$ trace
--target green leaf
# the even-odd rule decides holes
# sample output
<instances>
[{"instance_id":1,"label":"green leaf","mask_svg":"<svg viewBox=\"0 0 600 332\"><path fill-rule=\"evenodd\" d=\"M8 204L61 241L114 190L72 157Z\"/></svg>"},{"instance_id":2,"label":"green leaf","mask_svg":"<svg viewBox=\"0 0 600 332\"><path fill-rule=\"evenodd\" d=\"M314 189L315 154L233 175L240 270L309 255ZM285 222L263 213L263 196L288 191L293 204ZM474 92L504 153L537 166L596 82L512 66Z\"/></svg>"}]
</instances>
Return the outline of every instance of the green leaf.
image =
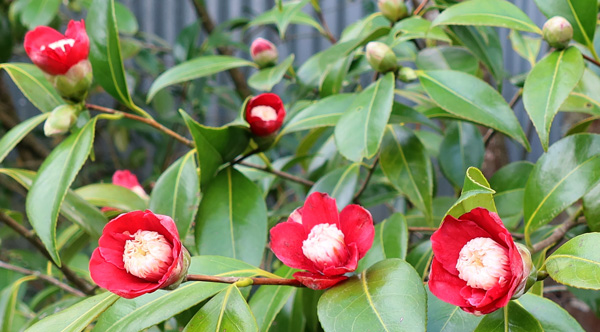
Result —
<instances>
[{"instance_id":1,"label":"green leaf","mask_svg":"<svg viewBox=\"0 0 600 332\"><path fill-rule=\"evenodd\" d=\"M462 72L447 70L418 72L421 84L431 98L444 110L463 119L495 129L509 136L529 150L530 146L524 133L513 111L500 94L485 82L474 76Z\"/></svg>"},{"instance_id":2,"label":"green leaf","mask_svg":"<svg viewBox=\"0 0 600 332\"><path fill-rule=\"evenodd\" d=\"M489 182L491 186L496 192L494 199L500 216L506 228L513 229L518 226L523 216L523 199L526 184L534 165L527 161L519 161L508 164L499 170L491 177Z\"/></svg>"},{"instance_id":3,"label":"green leaf","mask_svg":"<svg viewBox=\"0 0 600 332\"><path fill-rule=\"evenodd\" d=\"M353 62L354 58L354 54L352 53L345 57L340 57L337 61L333 62L329 65L321 76L321 80L319 84L319 93L321 97L324 97L337 94L341 92L343 87L344 81L349 70Z\"/></svg>"},{"instance_id":4,"label":"green leaf","mask_svg":"<svg viewBox=\"0 0 600 332\"><path fill-rule=\"evenodd\" d=\"M203 255L217 254L242 260L254 265L260 264L264 250L264 245L267 240L267 209L260 190L257 186L237 170L228 167L217 174L205 191L198 210L196 229L196 242L199 252Z\"/></svg>"},{"instance_id":5,"label":"green leaf","mask_svg":"<svg viewBox=\"0 0 600 332\"><path fill-rule=\"evenodd\" d=\"M380 161L383 172L392 184L408 197L409 200L420 210L424 212L428 224L433 226L432 211L433 181L434 177L430 158L426 154L425 148L421 142L410 129L400 126L388 126L385 131L381 152Z\"/></svg>"},{"instance_id":6,"label":"green leaf","mask_svg":"<svg viewBox=\"0 0 600 332\"><path fill-rule=\"evenodd\" d=\"M493 212L497 212L497 210L492 196L495 192L490 186L486 179L480 170L474 167L470 167L466 172L463 188L460 196L454 205L450 208L446 214L457 218L477 207L483 207Z\"/></svg>"},{"instance_id":7,"label":"green leaf","mask_svg":"<svg viewBox=\"0 0 600 332\"><path fill-rule=\"evenodd\" d=\"M299 111L292 119L288 121L282 130L280 135L282 135L298 131L310 129L327 126L334 126L338 121L341 116L350 106L356 98L355 94L339 94L330 96L320 100Z\"/></svg>"},{"instance_id":8,"label":"green leaf","mask_svg":"<svg viewBox=\"0 0 600 332\"><path fill-rule=\"evenodd\" d=\"M63 203L60 208L60 213L70 221L80 226L84 231L95 239L99 238L107 221L102 212L82 198L72 190L68 190ZM0 169L0 173L4 174L12 178L29 191L37 174L31 171L18 169Z\"/></svg>"},{"instance_id":9,"label":"green leaf","mask_svg":"<svg viewBox=\"0 0 600 332\"><path fill-rule=\"evenodd\" d=\"M78 332L83 330L103 312L120 298L118 296L109 292L106 292L101 294L87 298L70 307L50 316L46 317L30 327L25 331L66 332L70 331Z\"/></svg>"},{"instance_id":10,"label":"green leaf","mask_svg":"<svg viewBox=\"0 0 600 332\"><path fill-rule=\"evenodd\" d=\"M227 70L244 66L251 66L256 67L255 64L246 60L229 56L215 55L217 56L203 56L184 62L169 69L158 76L151 86L148 93L147 102L150 102L157 92L168 86L179 83L193 80L199 78L209 76Z\"/></svg>"},{"instance_id":11,"label":"green leaf","mask_svg":"<svg viewBox=\"0 0 600 332\"><path fill-rule=\"evenodd\" d=\"M77 132L72 134L53 150L51 154L44 160L31 187L26 200L26 209L29 220L35 231L46 247L53 260L60 266L60 260L56 246L56 226L59 210L72 182L90 154L95 134L95 127L98 117L94 117L89 121Z\"/></svg>"},{"instance_id":12,"label":"green leaf","mask_svg":"<svg viewBox=\"0 0 600 332\"><path fill-rule=\"evenodd\" d=\"M489 70L496 81L500 84L505 76L502 45L496 29L491 27L477 26L450 26L450 29L464 46L466 47L482 61Z\"/></svg>"},{"instance_id":13,"label":"green leaf","mask_svg":"<svg viewBox=\"0 0 600 332\"><path fill-rule=\"evenodd\" d=\"M41 123L46 120L50 113L45 113L34 117L22 122L4 134L0 140L0 164L4 159L20 141L36 127Z\"/></svg>"},{"instance_id":14,"label":"green leaf","mask_svg":"<svg viewBox=\"0 0 600 332\"><path fill-rule=\"evenodd\" d=\"M483 140L477 127L471 124L459 121L455 121L446 130L445 137L440 146L439 163L442 172L454 187L459 187L464 183L465 173L469 167L481 167L484 157L485 149Z\"/></svg>"},{"instance_id":15,"label":"green leaf","mask_svg":"<svg viewBox=\"0 0 600 332\"><path fill-rule=\"evenodd\" d=\"M579 134L566 137L553 144L547 152L539 158L530 176L525 189L524 200L525 237L529 244L531 235L536 229L551 221L566 208L574 203L594 187L600 180L600 135Z\"/></svg>"},{"instance_id":16,"label":"green leaf","mask_svg":"<svg viewBox=\"0 0 600 332\"><path fill-rule=\"evenodd\" d=\"M124 187L111 184L106 184L93 184L78 188L75 193L90 203L100 207L111 207L126 211L144 210L148 208L147 202L135 193L129 189ZM161 212L155 211L153 211L159 213Z\"/></svg>"},{"instance_id":17,"label":"green leaf","mask_svg":"<svg viewBox=\"0 0 600 332\"><path fill-rule=\"evenodd\" d=\"M56 107L65 103L49 81L46 78L43 72L34 65L23 63L5 63L0 65L0 69L4 69L6 71L23 94L32 104L42 112L50 112Z\"/></svg>"},{"instance_id":18,"label":"green leaf","mask_svg":"<svg viewBox=\"0 0 600 332\"><path fill-rule=\"evenodd\" d=\"M318 304L318 314L321 324L326 332L344 332L385 331L389 332L400 331L409 331L413 332L426 330L426 293L420 277L410 265L401 259L388 259L374 265L357 276L326 291L321 297Z\"/></svg>"},{"instance_id":19,"label":"green leaf","mask_svg":"<svg viewBox=\"0 0 600 332\"><path fill-rule=\"evenodd\" d=\"M184 332L224 331L233 332L245 332L258 331L258 325L249 307L237 286L231 285L214 297L198 311L185 327Z\"/></svg>"},{"instance_id":20,"label":"green leaf","mask_svg":"<svg viewBox=\"0 0 600 332\"><path fill-rule=\"evenodd\" d=\"M296 289L294 287L282 286L272 286L261 286L252 296L248 304L257 322L260 332L268 332L272 324L278 314L291 296L295 294ZM298 271L283 265L274 273L277 275L287 279L292 278L293 273Z\"/></svg>"},{"instance_id":21,"label":"green leaf","mask_svg":"<svg viewBox=\"0 0 600 332\"><path fill-rule=\"evenodd\" d=\"M23 9L21 16L21 21L29 30L33 30L36 26L45 26L49 25L54 18L58 12L62 0L29 0Z\"/></svg>"},{"instance_id":22,"label":"green leaf","mask_svg":"<svg viewBox=\"0 0 600 332\"><path fill-rule=\"evenodd\" d=\"M449 43L452 41L441 28L432 26L431 22L419 16L413 16L401 20L395 23L390 33L388 43L393 47L405 41L416 39L428 39L441 41Z\"/></svg>"},{"instance_id":23,"label":"green leaf","mask_svg":"<svg viewBox=\"0 0 600 332\"><path fill-rule=\"evenodd\" d=\"M320 192L327 193L332 197L336 199L338 209L342 209L347 205L351 203L357 186L360 167L360 163L354 163L347 166L341 167L326 174L319 179L310 190L308 195L314 192Z\"/></svg>"},{"instance_id":24,"label":"green leaf","mask_svg":"<svg viewBox=\"0 0 600 332\"><path fill-rule=\"evenodd\" d=\"M119 32L126 34L133 35L137 33L139 29L137 18L135 16L128 7L119 2L115 2L115 16Z\"/></svg>"},{"instance_id":25,"label":"green leaf","mask_svg":"<svg viewBox=\"0 0 600 332\"><path fill-rule=\"evenodd\" d=\"M278 29L280 38L285 40L285 33L289 24L291 23L296 24L308 25L316 28L319 32L324 33L324 31L320 24L307 14L302 11L302 8L307 4L309 0L304 0L300 1L289 1L283 4L281 8L276 7L263 13L252 20L249 24L249 26L276 24Z\"/></svg>"},{"instance_id":26,"label":"green leaf","mask_svg":"<svg viewBox=\"0 0 600 332\"><path fill-rule=\"evenodd\" d=\"M268 68L262 69L254 74L248 78L248 85L255 89L263 91L270 91L276 84L280 82L289 68L292 64L294 60L294 54L292 54L286 58L286 59L276 66Z\"/></svg>"},{"instance_id":27,"label":"green leaf","mask_svg":"<svg viewBox=\"0 0 600 332\"><path fill-rule=\"evenodd\" d=\"M389 73L368 87L358 95L347 111L344 112L337 123L335 129L335 141L339 151L343 156L350 160L358 162L365 158L372 158L378 151L383 135L384 129L388 121L392 108L393 102L395 81L393 73Z\"/></svg>"},{"instance_id":28,"label":"green leaf","mask_svg":"<svg viewBox=\"0 0 600 332\"><path fill-rule=\"evenodd\" d=\"M5 288L0 291L0 332L10 332L15 330L17 326L13 326L13 322L15 317L15 313L18 300L18 295L21 285L26 282L36 279L36 276L25 276L15 281L11 284Z\"/></svg>"},{"instance_id":29,"label":"green leaf","mask_svg":"<svg viewBox=\"0 0 600 332\"><path fill-rule=\"evenodd\" d=\"M112 96L128 107L144 116L149 116L145 112L137 107L133 102L128 87L121 52L121 48L119 39L115 6L115 0L94 0L89 8L86 20L87 31L90 43L89 59L92 65L93 70L94 80L98 83Z\"/></svg>"},{"instance_id":30,"label":"green leaf","mask_svg":"<svg viewBox=\"0 0 600 332\"><path fill-rule=\"evenodd\" d=\"M548 18L556 16L562 16L570 22L573 28L573 38L577 41L588 47L593 47L593 42L596 25L597 6L597 2L592 0L535 0L536 4L542 13Z\"/></svg>"},{"instance_id":31,"label":"green leaf","mask_svg":"<svg viewBox=\"0 0 600 332\"><path fill-rule=\"evenodd\" d=\"M541 47L542 38L536 38L526 35L524 35L518 31L514 30L510 32L509 36L513 50L522 57L527 60L528 60L532 67L536 64L538 55Z\"/></svg>"},{"instance_id":32,"label":"green leaf","mask_svg":"<svg viewBox=\"0 0 600 332\"><path fill-rule=\"evenodd\" d=\"M600 233L587 233L576 237L570 240L561 246L547 258L545 263L546 269L552 279L558 282L572 287L588 289L600 290L600 253L597 249L600 238Z\"/></svg>"},{"instance_id":33,"label":"green leaf","mask_svg":"<svg viewBox=\"0 0 600 332\"><path fill-rule=\"evenodd\" d=\"M185 238L196 215L200 201L200 180L194 157L195 150L192 150L170 166L158 179L150 197L149 207L153 212L170 216L175 221L181 240Z\"/></svg>"},{"instance_id":34,"label":"green leaf","mask_svg":"<svg viewBox=\"0 0 600 332\"><path fill-rule=\"evenodd\" d=\"M422 281L424 281L427 275L428 268L431 266L431 262L433 257L432 245L430 240L427 240L420 243L413 248L408 254L406 258L407 262L412 265L419 275Z\"/></svg>"},{"instance_id":35,"label":"green leaf","mask_svg":"<svg viewBox=\"0 0 600 332\"><path fill-rule=\"evenodd\" d=\"M394 102L393 105L392 112L389 119L389 124L399 124L404 125L404 123L409 123L422 124L427 126L437 131L437 132L441 132L438 126L431 120L421 113L412 108L398 102Z\"/></svg>"},{"instance_id":36,"label":"green leaf","mask_svg":"<svg viewBox=\"0 0 600 332\"><path fill-rule=\"evenodd\" d=\"M537 63L527 77L524 87L523 94L523 103L525 108L535 127L544 150L548 150L549 140L549 133L554 117L557 113L560 107L578 83L582 76L585 67L581 53L576 47L569 47L567 49L553 52Z\"/></svg>"},{"instance_id":37,"label":"green leaf","mask_svg":"<svg viewBox=\"0 0 600 332\"><path fill-rule=\"evenodd\" d=\"M588 193L583 196L582 201L583 210L586 222L591 231L597 232L600 231L600 184L595 185Z\"/></svg>"},{"instance_id":38,"label":"green leaf","mask_svg":"<svg viewBox=\"0 0 600 332\"><path fill-rule=\"evenodd\" d=\"M357 273L366 269L378 262L390 258L396 258L405 259L407 253L409 236L407 221L401 213L394 213L382 222L375 225L375 235L372 247L359 262L357 269Z\"/></svg>"},{"instance_id":39,"label":"green leaf","mask_svg":"<svg viewBox=\"0 0 600 332\"><path fill-rule=\"evenodd\" d=\"M524 308L512 301L503 308L487 315L483 317L480 323L474 331L475 332L544 332L544 330L539 322Z\"/></svg>"},{"instance_id":40,"label":"green leaf","mask_svg":"<svg viewBox=\"0 0 600 332\"><path fill-rule=\"evenodd\" d=\"M492 26L537 33L541 35L541 31L529 17L513 4L504 0L471 0L454 5L449 7L436 17L432 24L433 26L442 25L471 25Z\"/></svg>"},{"instance_id":41,"label":"green leaf","mask_svg":"<svg viewBox=\"0 0 600 332\"><path fill-rule=\"evenodd\" d=\"M527 293L515 301L519 304L532 315L536 318L542 327L544 332L562 332L566 331L579 332L584 332L584 330L577 321L568 312L555 302L546 298Z\"/></svg>"},{"instance_id":42,"label":"green leaf","mask_svg":"<svg viewBox=\"0 0 600 332\"><path fill-rule=\"evenodd\" d=\"M425 48L419 52L415 63L418 69L425 70L434 70L438 69L447 70L453 70L465 72L475 76L479 68L479 64L475 56L469 51L463 47L443 46Z\"/></svg>"},{"instance_id":43,"label":"green leaf","mask_svg":"<svg viewBox=\"0 0 600 332\"><path fill-rule=\"evenodd\" d=\"M427 287L427 304L428 308L427 315L427 329L431 332L443 332L466 331L473 331L484 317L471 314L464 311L459 307L445 302L439 299L430 292Z\"/></svg>"}]
</instances>

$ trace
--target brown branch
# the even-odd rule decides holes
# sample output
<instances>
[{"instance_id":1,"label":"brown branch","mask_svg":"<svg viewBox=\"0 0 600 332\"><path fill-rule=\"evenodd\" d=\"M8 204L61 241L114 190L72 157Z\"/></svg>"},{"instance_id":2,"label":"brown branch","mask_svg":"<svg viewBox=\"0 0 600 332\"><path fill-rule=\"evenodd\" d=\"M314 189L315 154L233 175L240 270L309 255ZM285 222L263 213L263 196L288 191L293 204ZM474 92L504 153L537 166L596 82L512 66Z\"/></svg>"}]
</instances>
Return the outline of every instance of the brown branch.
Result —
<instances>
[{"instance_id":1,"label":"brown branch","mask_svg":"<svg viewBox=\"0 0 600 332\"><path fill-rule=\"evenodd\" d=\"M236 277L224 277L205 275L189 274L186 278L187 281L200 281L232 284L239 281L250 280L252 281L251 285L272 285L285 286L302 287L306 287L295 279L271 278L258 278Z\"/></svg>"},{"instance_id":2,"label":"brown branch","mask_svg":"<svg viewBox=\"0 0 600 332\"><path fill-rule=\"evenodd\" d=\"M195 148L194 142L191 141L171 130L167 128L153 119L119 111L109 108L97 105L91 104L86 104L86 107L89 109L107 113L120 115L126 118L141 122L151 126L174 138L180 142L192 148Z\"/></svg>"},{"instance_id":3,"label":"brown branch","mask_svg":"<svg viewBox=\"0 0 600 332\"><path fill-rule=\"evenodd\" d=\"M484 142L484 146L487 147L496 132L493 128L489 128L483 138ZM523 90L521 87L513 96L509 103L508 104L511 110L521 97Z\"/></svg>"},{"instance_id":4,"label":"brown branch","mask_svg":"<svg viewBox=\"0 0 600 332\"><path fill-rule=\"evenodd\" d=\"M533 254L543 250L544 249L551 246L560 241L569 230L580 223L578 220L583 212L582 208L578 209L574 214L558 227L554 230L550 236L543 240L539 242L532 245L531 253Z\"/></svg>"},{"instance_id":5,"label":"brown branch","mask_svg":"<svg viewBox=\"0 0 600 332\"><path fill-rule=\"evenodd\" d=\"M90 295L94 294L94 286L92 286L85 280L76 275L74 271L69 268L65 265L59 266L54 262L44 245L41 241L34 233L23 226L3 212L0 212L0 221L1 221L18 233L30 242L34 246L51 262L64 274L66 278L70 281L80 290L84 293Z\"/></svg>"},{"instance_id":6,"label":"brown branch","mask_svg":"<svg viewBox=\"0 0 600 332\"><path fill-rule=\"evenodd\" d=\"M375 158L375 159L372 165L367 174L367 176L365 180L362 184L359 190L355 195L353 198L353 201L358 204L359 203L359 199L360 197L366 189L371 178L378 164L380 156L380 154L378 154Z\"/></svg>"},{"instance_id":7,"label":"brown branch","mask_svg":"<svg viewBox=\"0 0 600 332\"><path fill-rule=\"evenodd\" d=\"M279 176L279 177L307 186L312 187L314 184L314 182L296 176L288 173L272 169L268 167L242 161L238 164L248 167Z\"/></svg>"},{"instance_id":8,"label":"brown branch","mask_svg":"<svg viewBox=\"0 0 600 332\"><path fill-rule=\"evenodd\" d=\"M37 271L30 270L25 268L13 265L3 261L0 261L0 267L5 269L14 271L23 274L27 275L31 275L48 282L68 292L80 297L84 297L87 295L82 292L50 276L41 273Z\"/></svg>"},{"instance_id":9,"label":"brown branch","mask_svg":"<svg viewBox=\"0 0 600 332\"><path fill-rule=\"evenodd\" d=\"M205 6L203 0L192 0L192 3L200 20L205 31L210 35L214 30L216 26ZM251 95L251 91L247 84L245 76L239 68L233 68L228 71L232 79L238 93L242 99L244 99ZM217 47L218 54L231 56L234 52L232 50L226 47Z\"/></svg>"},{"instance_id":10,"label":"brown branch","mask_svg":"<svg viewBox=\"0 0 600 332\"><path fill-rule=\"evenodd\" d=\"M317 16L320 21L325 33L325 35L332 44L333 44L337 43L337 40L333 35L329 27L321 10L317 10Z\"/></svg>"},{"instance_id":11,"label":"brown branch","mask_svg":"<svg viewBox=\"0 0 600 332\"><path fill-rule=\"evenodd\" d=\"M415 10L413 13L413 15L418 15L424 8L428 2L428 0L422 0L420 4Z\"/></svg>"},{"instance_id":12,"label":"brown branch","mask_svg":"<svg viewBox=\"0 0 600 332\"><path fill-rule=\"evenodd\" d=\"M588 61L594 64L599 67L600 67L600 62L599 62L593 58L590 57L582 53L583 58Z\"/></svg>"}]
</instances>

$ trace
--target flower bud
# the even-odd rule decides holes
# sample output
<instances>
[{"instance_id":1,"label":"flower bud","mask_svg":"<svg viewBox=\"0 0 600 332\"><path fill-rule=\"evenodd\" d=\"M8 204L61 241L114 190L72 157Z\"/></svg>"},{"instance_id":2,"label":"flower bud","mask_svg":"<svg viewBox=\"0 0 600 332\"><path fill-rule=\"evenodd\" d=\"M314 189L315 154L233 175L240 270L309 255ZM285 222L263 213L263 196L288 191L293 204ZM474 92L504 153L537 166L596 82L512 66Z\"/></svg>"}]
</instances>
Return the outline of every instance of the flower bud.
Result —
<instances>
[{"instance_id":1,"label":"flower bud","mask_svg":"<svg viewBox=\"0 0 600 332\"><path fill-rule=\"evenodd\" d=\"M398 77L399 79L404 82L411 82L417 79L417 75L414 69L413 69L409 67L403 67L399 69Z\"/></svg>"},{"instance_id":2,"label":"flower bud","mask_svg":"<svg viewBox=\"0 0 600 332\"><path fill-rule=\"evenodd\" d=\"M276 46L268 40L261 38L256 38L252 43L250 48L251 56L254 61L258 66L262 68L266 67L271 66L277 63L278 57L278 52Z\"/></svg>"},{"instance_id":3,"label":"flower bud","mask_svg":"<svg viewBox=\"0 0 600 332\"><path fill-rule=\"evenodd\" d=\"M248 123L253 134L258 137L264 137L269 136L278 131L282 124L286 113L284 107L283 103L278 95L271 93L264 93L253 98L247 103L245 115Z\"/></svg>"},{"instance_id":4,"label":"flower bud","mask_svg":"<svg viewBox=\"0 0 600 332\"><path fill-rule=\"evenodd\" d=\"M373 69L378 72L383 73L390 71L394 71L398 68L396 56L392 50L389 46L381 42L369 42L366 47L366 56L367 60Z\"/></svg>"},{"instance_id":5,"label":"flower bud","mask_svg":"<svg viewBox=\"0 0 600 332\"><path fill-rule=\"evenodd\" d=\"M62 97L74 103L79 103L85 100L93 79L92 68L90 62L87 60L83 60L71 67L66 74L53 76L49 77L49 79Z\"/></svg>"},{"instance_id":6,"label":"flower bud","mask_svg":"<svg viewBox=\"0 0 600 332\"><path fill-rule=\"evenodd\" d=\"M404 0L378 0L378 6L383 16L393 23L399 21L399 20L408 16L408 11L407 7L404 2Z\"/></svg>"},{"instance_id":7,"label":"flower bud","mask_svg":"<svg viewBox=\"0 0 600 332\"><path fill-rule=\"evenodd\" d=\"M77 108L71 105L65 104L56 107L51 113L49 117L46 120L44 126L44 132L46 136L50 136L59 135L67 133L72 126L76 122L78 114Z\"/></svg>"},{"instance_id":8,"label":"flower bud","mask_svg":"<svg viewBox=\"0 0 600 332\"><path fill-rule=\"evenodd\" d=\"M573 30L572 26L569 21L564 18L560 16L556 16L551 18L544 24L543 29L543 38L547 41L550 46L558 49L562 49L568 46L569 43L573 36Z\"/></svg>"},{"instance_id":9,"label":"flower bud","mask_svg":"<svg viewBox=\"0 0 600 332\"><path fill-rule=\"evenodd\" d=\"M533 264L530 252L525 245L519 243L515 243L523 262L523 278L520 284L516 289L512 299L517 299L529 290L537 280L537 270Z\"/></svg>"}]
</instances>

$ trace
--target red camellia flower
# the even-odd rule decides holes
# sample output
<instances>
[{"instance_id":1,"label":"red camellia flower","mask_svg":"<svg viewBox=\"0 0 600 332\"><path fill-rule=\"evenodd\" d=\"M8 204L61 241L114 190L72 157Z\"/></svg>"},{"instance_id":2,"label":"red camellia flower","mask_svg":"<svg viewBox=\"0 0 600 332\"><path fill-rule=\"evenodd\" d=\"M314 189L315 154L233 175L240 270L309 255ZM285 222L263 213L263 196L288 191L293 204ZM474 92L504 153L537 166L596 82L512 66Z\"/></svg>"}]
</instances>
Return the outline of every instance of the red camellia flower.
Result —
<instances>
[{"instance_id":1,"label":"red camellia flower","mask_svg":"<svg viewBox=\"0 0 600 332\"><path fill-rule=\"evenodd\" d=\"M478 315L487 314L507 305L510 300L522 294L526 285L532 267L530 255L528 251L515 244L510 233L504 226L498 215L483 208L477 208L457 218L447 216L440 227L431 237L432 247L434 255L428 284L431 291L435 296L446 302L461 307L464 311Z\"/></svg>"},{"instance_id":2,"label":"red camellia flower","mask_svg":"<svg viewBox=\"0 0 600 332\"><path fill-rule=\"evenodd\" d=\"M25 51L31 59L34 64L47 73L51 75L64 75L73 66L83 60L87 60L89 52L89 40L85 28L84 20L76 21L71 20L64 35L57 31L47 26L39 26L34 30L27 33L24 40Z\"/></svg>"},{"instance_id":3,"label":"red camellia flower","mask_svg":"<svg viewBox=\"0 0 600 332\"><path fill-rule=\"evenodd\" d=\"M181 244L175 223L169 216L159 215L146 211L135 211L123 214L112 220L106 225L99 240L99 247L95 249L92 255L89 266L91 277L97 285L125 298L133 298L165 287L176 288L185 277L190 260L189 253Z\"/></svg>"},{"instance_id":4,"label":"red camellia flower","mask_svg":"<svg viewBox=\"0 0 600 332\"><path fill-rule=\"evenodd\" d=\"M292 213L286 222L280 223L271 229L271 248L275 255L285 264L293 268L306 270L306 272L295 272L293 277L311 289L323 289L328 288L348 278L344 274L355 271L358 262L372 246L374 235L373 220L369 211L358 205L348 205L339 214L337 208L336 201L326 194L315 192L308 197L304 205Z\"/></svg>"},{"instance_id":5,"label":"red camellia flower","mask_svg":"<svg viewBox=\"0 0 600 332\"><path fill-rule=\"evenodd\" d=\"M140 184L138 180L136 175L132 173L128 170L117 170L112 177L112 183L115 185L121 186L129 189L136 193L139 196L147 200L148 195Z\"/></svg>"},{"instance_id":6,"label":"red camellia flower","mask_svg":"<svg viewBox=\"0 0 600 332\"><path fill-rule=\"evenodd\" d=\"M253 98L247 103L246 110L246 121L250 124L250 128L253 134L259 136L267 136L276 132L281 126L286 114L283 103L278 95L271 93L263 93Z\"/></svg>"}]
</instances>

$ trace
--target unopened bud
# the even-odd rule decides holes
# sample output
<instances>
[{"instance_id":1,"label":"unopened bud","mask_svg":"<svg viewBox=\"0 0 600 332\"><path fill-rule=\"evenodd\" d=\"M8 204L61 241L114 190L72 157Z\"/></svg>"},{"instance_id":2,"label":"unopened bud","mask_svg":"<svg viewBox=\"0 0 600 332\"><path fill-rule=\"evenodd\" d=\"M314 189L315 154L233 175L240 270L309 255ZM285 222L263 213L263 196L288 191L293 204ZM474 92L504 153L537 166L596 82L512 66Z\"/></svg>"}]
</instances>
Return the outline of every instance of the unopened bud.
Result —
<instances>
[{"instance_id":1,"label":"unopened bud","mask_svg":"<svg viewBox=\"0 0 600 332\"><path fill-rule=\"evenodd\" d=\"M373 69L378 72L383 73L391 71L395 71L398 67L397 62L397 57L389 46L383 43L379 42L369 42L366 47L366 56L367 60Z\"/></svg>"},{"instance_id":2,"label":"unopened bud","mask_svg":"<svg viewBox=\"0 0 600 332\"><path fill-rule=\"evenodd\" d=\"M556 16L551 18L544 24L543 29L543 37L548 43L552 47L558 49L562 49L568 46L569 43L573 36L573 28L569 21L564 18L560 16Z\"/></svg>"},{"instance_id":3,"label":"unopened bud","mask_svg":"<svg viewBox=\"0 0 600 332\"><path fill-rule=\"evenodd\" d=\"M79 103L85 100L92 82L93 78L92 70L90 62L86 59L81 61L72 67L63 75L56 75L49 78L60 95L67 100L74 103Z\"/></svg>"},{"instance_id":4,"label":"unopened bud","mask_svg":"<svg viewBox=\"0 0 600 332\"><path fill-rule=\"evenodd\" d=\"M277 63L278 57L278 52L276 46L268 40L262 38L258 38L253 41L250 48L251 56L254 61L258 66L262 68L266 67L271 66Z\"/></svg>"},{"instance_id":5,"label":"unopened bud","mask_svg":"<svg viewBox=\"0 0 600 332\"><path fill-rule=\"evenodd\" d=\"M378 6L383 16L393 23L398 21L408 16L408 11L407 7L404 2L404 0L378 0Z\"/></svg>"},{"instance_id":6,"label":"unopened bud","mask_svg":"<svg viewBox=\"0 0 600 332\"><path fill-rule=\"evenodd\" d=\"M67 133L72 126L76 122L78 114L77 108L71 105L65 104L56 107L51 113L49 117L46 120L44 126L44 132L46 136L50 136L59 135Z\"/></svg>"},{"instance_id":7,"label":"unopened bud","mask_svg":"<svg viewBox=\"0 0 600 332\"><path fill-rule=\"evenodd\" d=\"M512 299L517 299L525 293L534 285L537 280L537 270L533 264L530 251L524 245L519 243L515 243L520 255L523 262L523 277L521 283L517 287L514 294L513 293Z\"/></svg>"},{"instance_id":8,"label":"unopened bud","mask_svg":"<svg viewBox=\"0 0 600 332\"><path fill-rule=\"evenodd\" d=\"M398 77L399 79L404 82L411 82L417 79L417 75L413 68L407 67L403 67L399 70Z\"/></svg>"}]
</instances>

